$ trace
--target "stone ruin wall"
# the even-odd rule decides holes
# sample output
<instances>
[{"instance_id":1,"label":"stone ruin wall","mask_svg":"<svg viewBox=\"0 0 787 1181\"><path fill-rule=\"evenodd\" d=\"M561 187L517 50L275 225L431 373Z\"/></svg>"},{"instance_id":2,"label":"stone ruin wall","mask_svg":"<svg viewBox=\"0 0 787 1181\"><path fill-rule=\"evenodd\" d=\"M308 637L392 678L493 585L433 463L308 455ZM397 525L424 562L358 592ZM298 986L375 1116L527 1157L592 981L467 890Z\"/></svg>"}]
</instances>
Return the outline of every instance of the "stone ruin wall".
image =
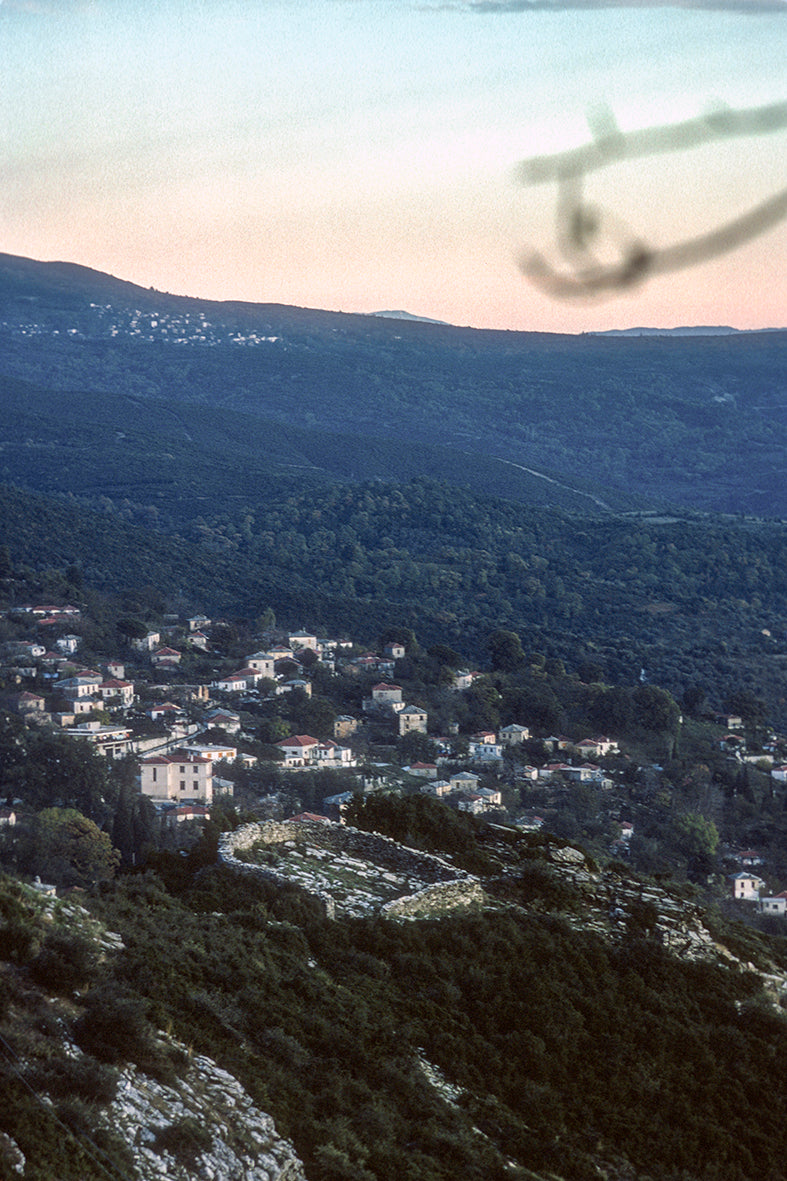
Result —
<instances>
[{"instance_id":1,"label":"stone ruin wall","mask_svg":"<svg viewBox=\"0 0 787 1181\"><path fill-rule=\"evenodd\" d=\"M415 894L396 899L384 905L380 912L383 917L418 917L425 914L433 918L436 913L443 912L449 913L461 909L475 908L484 905L484 894L479 882L471 877L467 879L436 883Z\"/></svg>"},{"instance_id":2,"label":"stone ruin wall","mask_svg":"<svg viewBox=\"0 0 787 1181\"><path fill-rule=\"evenodd\" d=\"M440 857L408 848L381 834L366 832L337 823L309 820L251 823L219 836L218 861L237 871L282 885L292 884L287 872L243 861L237 856L238 852L260 842L274 847L291 841L364 860L385 870L416 876L430 885L415 894L396 899L381 908L381 913L388 916L411 916L436 910L448 910L482 901L483 895L477 880ZM335 917L335 902L328 894L316 891L306 891L319 900L329 918Z\"/></svg>"}]
</instances>

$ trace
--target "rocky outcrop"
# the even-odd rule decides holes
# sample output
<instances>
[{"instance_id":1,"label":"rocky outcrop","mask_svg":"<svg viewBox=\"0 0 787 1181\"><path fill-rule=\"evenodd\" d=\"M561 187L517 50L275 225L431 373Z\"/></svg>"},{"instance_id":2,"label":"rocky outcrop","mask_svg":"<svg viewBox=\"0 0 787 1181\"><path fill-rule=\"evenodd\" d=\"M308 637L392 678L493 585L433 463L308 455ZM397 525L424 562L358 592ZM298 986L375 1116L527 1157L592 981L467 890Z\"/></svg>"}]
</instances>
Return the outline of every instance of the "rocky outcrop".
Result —
<instances>
[{"instance_id":1,"label":"rocky outcrop","mask_svg":"<svg viewBox=\"0 0 787 1181\"><path fill-rule=\"evenodd\" d=\"M130 1066L122 1071L116 1099L102 1112L102 1123L125 1140L131 1148L140 1181L305 1181L304 1171L291 1143L278 1136L272 1118L259 1110L237 1080L206 1057L194 1057L183 1076L170 1085L160 1083Z\"/></svg>"}]
</instances>

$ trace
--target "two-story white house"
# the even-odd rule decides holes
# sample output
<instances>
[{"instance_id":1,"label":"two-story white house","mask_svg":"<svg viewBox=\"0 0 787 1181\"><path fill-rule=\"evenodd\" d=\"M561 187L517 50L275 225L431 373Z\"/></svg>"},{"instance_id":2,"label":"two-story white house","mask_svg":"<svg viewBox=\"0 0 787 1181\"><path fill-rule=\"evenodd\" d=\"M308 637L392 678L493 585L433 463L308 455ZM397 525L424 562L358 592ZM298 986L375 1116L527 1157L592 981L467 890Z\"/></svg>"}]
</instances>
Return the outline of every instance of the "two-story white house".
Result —
<instances>
[{"instance_id":1,"label":"two-story white house","mask_svg":"<svg viewBox=\"0 0 787 1181\"><path fill-rule=\"evenodd\" d=\"M758 875L747 872L740 872L729 876L732 892L732 897L737 900L750 901L759 901L760 892L765 888L765 882Z\"/></svg>"},{"instance_id":2,"label":"two-story white house","mask_svg":"<svg viewBox=\"0 0 787 1181\"><path fill-rule=\"evenodd\" d=\"M388 682L380 682L372 687L370 698L363 698L362 709L367 712L397 713L404 709L403 692L401 686Z\"/></svg>"},{"instance_id":3,"label":"two-story white house","mask_svg":"<svg viewBox=\"0 0 787 1181\"><path fill-rule=\"evenodd\" d=\"M314 769L352 767L357 764L350 748L341 746L332 740L321 741L309 735L295 735L277 742L276 746L283 753L284 759L283 766L288 769L296 769L309 768Z\"/></svg>"},{"instance_id":4,"label":"two-story white house","mask_svg":"<svg viewBox=\"0 0 787 1181\"><path fill-rule=\"evenodd\" d=\"M134 702L134 683L116 678L111 678L100 683L98 690L103 702L110 708L116 706L122 709L128 709Z\"/></svg>"},{"instance_id":5,"label":"two-story white house","mask_svg":"<svg viewBox=\"0 0 787 1181\"><path fill-rule=\"evenodd\" d=\"M169 754L148 757L140 761L140 785L143 794L155 800L173 800L179 802L196 801L210 806L213 799L213 765L211 760L199 755L189 754L184 751L176 751Z\"/></svg>"}]
</instances>

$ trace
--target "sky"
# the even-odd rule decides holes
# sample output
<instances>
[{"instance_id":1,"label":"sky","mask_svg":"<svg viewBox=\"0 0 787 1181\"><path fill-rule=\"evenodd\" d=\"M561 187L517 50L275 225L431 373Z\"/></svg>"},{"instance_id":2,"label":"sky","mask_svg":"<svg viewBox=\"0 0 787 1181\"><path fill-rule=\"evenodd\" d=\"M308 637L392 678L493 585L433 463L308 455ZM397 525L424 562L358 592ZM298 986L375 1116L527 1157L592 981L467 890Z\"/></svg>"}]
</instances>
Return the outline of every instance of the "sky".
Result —
<instances>
[{"instance_id":1,"label":"sky","mask_svg":"<svg viewBox=\"0 0 787 1181\"><path fill-rule=\"evenodd\" d=\"M76 262L158 290L208 299L282 303L350 312L394 310L473 327L570 333L637 326L728 325L739 328L787 327L787 0L0 0L0 251L37 259ZM645 131L670 125L690 127L689 144L646 140ZM586 145L602 166L567 168ZM556 157L539 180L525 163L536 157ZM766 227L745 220L764 205ZM732 221L742 232L717 236ZM707 247L683 249L699 238Z\"/></svg>"}]
</instances>

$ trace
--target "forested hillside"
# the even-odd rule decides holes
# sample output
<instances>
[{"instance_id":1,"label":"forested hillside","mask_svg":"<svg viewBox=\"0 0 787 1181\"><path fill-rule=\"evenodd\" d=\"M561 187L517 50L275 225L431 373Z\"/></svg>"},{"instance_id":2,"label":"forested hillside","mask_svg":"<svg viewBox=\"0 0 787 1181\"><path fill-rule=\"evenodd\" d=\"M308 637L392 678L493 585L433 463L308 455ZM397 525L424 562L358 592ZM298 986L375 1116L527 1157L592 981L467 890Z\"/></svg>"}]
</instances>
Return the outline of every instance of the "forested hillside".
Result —
<instances>
[{"instance_id":1,"label":"forested hillside","mask_svg":"<svg viewBox=\"0 0 787 1181\"><path fill-rule=\"evenodd\" d=\"M141 289L83 268L0 257L0 459L5 537L14 561L39 567L76 564L101 587L151 585L171 601L254 616L268 605L294 626L302 620L372 638L389 623L412 627L426 643L447 641L471 660L491 630L510 626L538 650L575 661L590 656L612 680L652 677L680 694L687 684L721 679L766 697L775 723L784 715L785 527L784 332L682 337L568 337L477 331L433 324L260 305L211 304ZM724 516L696 512L698 506L727 510Z\"/></svg>"},{"instance_id":2,"label":"forested hillside","mask_svg":"<svg viewBox=\"0 0 787 1181\"><path fill-rule=\"evenodd\" d=\"M425 479L390 488L376 483L270 496L263 506L251 499L237 515L191 504L189 520L178 527L165 503L153 529L144 527L146 517L121 502L104 513L83 509L76 500L51 500L0 487L4 539L13 562L36 572L41 595L47 595L46 569L72 566L89 582L106 591L150 589L174 610L204 608L253 619L268 607L292 628L307 618L311 626L351 634L369 643L392 624L412 628L424 644L449 643L471 662L486 659L486 638L502 626L521 634L529 649L563 659L572 669L588 661L608 683L634 684L642 674L681 697L689 685L704 684L711 698L743 690L765 699L773 724L785 724L784 664L787 659L787 531L782 524L701 518L585 518L483 498Z\"/></svg>"},{"instance_id":3,"label":"forested hillside","mask_svg":"<svg viewBox=\"0 0 787 1181\"><path fill-rule=\"evenodd\" d=\"M785 940L727 923L718 910L726 867L715 848L752 840L769 855L769 876L784 869L784 796L764 769L732 763L704 707L740 711L754 752L761 752L767 723L787 728L787 446L782 333L675 338L538 337L276 307L207 304L137 288L77 267L0 257L0 580L5 641L26 637L25 603L79 603L84 658L114 658L133 630L207 611L217 622L210 653L184 653L182 669L206 681L254 649L263 619L378 646L383 636L408 635L396 675L439 733L521 722L543 735L601 728L632 743L611 768L624 805L581 782L553 797L530 780L506 784L506 807L538 806L551 826L534 835L483 823L420 795L355 797L350 819L479 875L484 901L466 913L399 923L372 916L328 922L311 895L235 875L216 862L218 833L248 818L227 807L175 851L140 803L131 759L108 766L63 736L6 716L1 731L5 796L36 812L4 838L5 868L29 877L62 870L61 830L89 844L95 860L68 879L83 904L44 901L16 879L0 879L0 975L3 979L0 1150L23 1152L30 1181L142 1176L138 1146L120 1134L112 1112L132 1087L172 1086L205 1054L292 1140L310 1181L543 1181L778 1181L784 1165ZM301 691L243 703L244 742L260 766L235 768L237 800L313 809L346 782L319 771L286 783L275 743L282 734L331 734L337 714L359 714L373 677L329 687L330 674L317 670L312 698ZM191 1177L219 1132L167 1107L145 1123L149 1152ZM608 857L626 815L634 821L629 864L660 878L648 880ZM433 757L429 735L397 739L401 757ZM460 695L448 688L463 665L487 674ZM539 736L521 758L548 758ZM5 688L13 696L22 678L11 666ZM361 740L370 759L382 737ZM241 1130L233 1150L252 1151Z\"/></svg>"},{"instance_id":4,"label":"forested hillside","mask_svg":"<svg viewBox=\"0 0 787 1181\"><path fill-rule=\"evenodd\" d=\"M316 469L334 479L397 478L423 474L513 499L563 505L574 510L675 504L728 512L787 514L782 472L785 464L784 332L682 338L563 336L487 331L264 305L214 304L143 290L79 267L33 262L0 255L0 373L25 379L34 388L11 404L5 418L5 441L28 437L38 445L36 425L26 415L38 402L43 416L41 446L80 447L73 414L85 400L82 420L125 432L124 456L162 477L154 439L165 438L191 447L197 481L201 465L235 459L245 465L246 451L232 440L249 431L258 466ZM123 464L115 482L108 476L112 460L101 451L93 485L145 487ZM69 392L52 418L47 391ZM18 479L12 456L6 455L7 478ZM553 484L520 469L528 467L557 481Z\"/></svg>"}]
</instances>

